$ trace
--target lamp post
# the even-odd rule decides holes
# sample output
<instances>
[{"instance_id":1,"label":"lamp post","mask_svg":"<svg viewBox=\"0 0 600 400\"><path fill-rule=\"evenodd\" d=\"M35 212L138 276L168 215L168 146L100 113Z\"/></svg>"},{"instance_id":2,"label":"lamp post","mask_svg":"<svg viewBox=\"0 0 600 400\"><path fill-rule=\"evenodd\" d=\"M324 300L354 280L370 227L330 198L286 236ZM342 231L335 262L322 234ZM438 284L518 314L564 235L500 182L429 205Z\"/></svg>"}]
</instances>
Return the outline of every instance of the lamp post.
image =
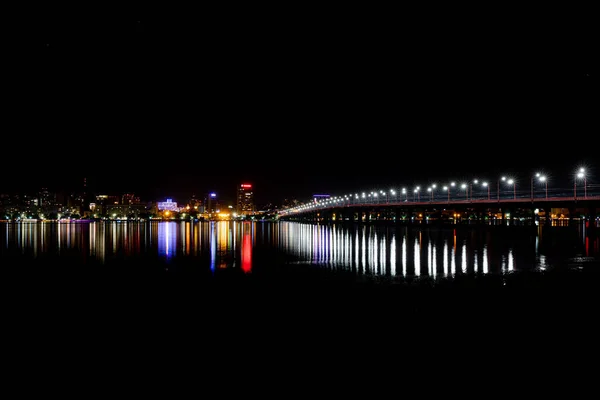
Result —
<instances>
[{"instance_id":1,"label":"lamp post","mask_svg":"<svg viewBox=\"0 0 600 400\"><path fill-rule=\"evenodd\" d=\"M534 196L534 175L532 175L531 178L531 199L533 202ZM535 177L539 178L541 175L540 173L536 173L535 176Z\"/></svg>"},{"instance_id":2,"label":"lamp post","mask_svg":"<svg viewBox=\"0 0 600 400\"><path fill-rule=\"evenodd\" d=\"M408 199L407 191L406 188L402 188L401 192L405 195L405 201L409 200Z\"/></svg>"},{"instance_id":3,"label":"lamp post","mask_svg":"<svg viewBox=\"0 0 600 400\"><path fill-rule=\"evenodd\" d=\"M516 199L516 182L512 179L508 179L507 182L509 185L513 185L513 199L517 200Z\"/></svg>"},{"instance_id":4,"label":"lamp post","mask_svg":"<svg viewBox=\"0 0 600 400\"><path fill-rule=\"evenodd\" d=\"M506 181L506 177L504 176L502 176L497 182L497 197L498 203L500 200L500 180L502 181Z\"/></svg>"},{"instance_id":5,"label":"lamp post","mask_svg":"<svg viewBox=\"0 0 600 400\"><path fill-rule=\"evenodd\" d=\"M585 180L584 181L584 198L587 198L587 184L586 180L585 169L584 168L580 168L579 172L577 174L577 178Z\"/></svg>"},{"instance_id":6,"label":"lamp post","mask_svg":"<svg viewBox=\"0 0 600 400\"><path fill-rule=\"evenodd\" d=\"M449 204L450 198L450 191L448 186L443 186L443 190L447 191L447 200Z\"/></svg>"},{"instance_id":7,"label":"lamp post","mask_svg":"<svg viewBox=\"0 0 600 400\"><path fill-rule=\"evenodd\" d=\"M482 182L482 185L483 187L487 187L488 201L490 200L490 187L487 182L483 181L485 182Z\"/></svg>"},{"instance_id":8,"label":"lamp post","mask_svg":"<svg viewBox=\"0 0 600 400\"><path fill-rule=\"evenodd\" d=\"M473 181L469 183L470 192L470 196L471 202L473 199L473 183L476 184L478 184L478 179L474 179Z\"/></svg>"},{"instance_id":9,"label":"lamp post","mask_svg":"<svg viewBox=\"0 0 600 400\"><path fill-rule=\"evenodd\" d=\"M382 191L380 191L381 194L387 197L385 197L386 199L386 204L389 203L389 198L387 193Z\"/></svg>"},{"instance_id":10,"label":"lamp post","mask_svg":"<svg viewBox=\"0 0 600 400\"><path fill-rule=\"evenodd\" d=\"M419 187L418 186L414 189L413 194L414 192L413 201L417 201L417 194L418 196L418 201L420 201Z\"/></svg>"},{"instance_id":11,"label":"lamp post","mask_svg":"<svg viewBox=\"0 0 600 400\"><path fill-rule=\"evenodd\" d=\"M465 189L465 199L468 200L468 187L464 182L462 185L461 183L461 188L464 189Z\"/></svg>"},{"instance_id":12,"label":"lamp post","mask_svg":"<svg viewBox=\"0 0 600 400\"><path fill-rule=\"evenodd\" d=\"M542 175L540 175L539 178L539 180L545 184L545 195L546 201L548 198L548 182L546 176Z\"/></svg>"}]
</instances>

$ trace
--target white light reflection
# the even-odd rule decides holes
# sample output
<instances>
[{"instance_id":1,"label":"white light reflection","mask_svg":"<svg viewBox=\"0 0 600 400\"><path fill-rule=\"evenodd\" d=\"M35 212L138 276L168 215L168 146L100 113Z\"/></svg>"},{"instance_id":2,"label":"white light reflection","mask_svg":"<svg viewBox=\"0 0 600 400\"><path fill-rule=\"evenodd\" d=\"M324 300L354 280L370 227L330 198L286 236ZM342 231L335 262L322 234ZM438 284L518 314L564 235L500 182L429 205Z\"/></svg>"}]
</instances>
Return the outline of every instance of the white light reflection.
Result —
<instances>
[{"instance_id":1,"label":"white light reflection","mask_svg":"<svg viewBox=\"0 0 600 400\"><path fill-rule=\"evenodd\" d=\"M415 237L414 250L414 275L419 277L420 273L420 262L421 264L420 255L420 249L418 237Z\"/></svg>"},{"instance_id":2,"label":"white light reflection","mask_svg":"<svg viewBox=\"0 0 600 400\"><path fill-rule=\"evenodd\" d=\"M433 276L436 277L437 275L437 251L436 247L433 247L432 254L432 258L433 262L432 266Z\"/></svg>"},{"instance_id":3,"label":"white light reflection","mask_svg":"<svg viewBox=\"0 0 600 400\"><path fill-rule=\"evenodd\" d=\"M448 245L447 240L444 240L443 251L443 270L444 276L448 276Z\"/></svg>"},{"instance_id":4,"label":"white light reflection","mask_svg":"<svg viewBox=\"0 0 600 400\"><path fill-rule=\"evenodd\" d=\"M344 260L347 267L347 268L352 269L352 261L351 257L352 253L352 249L351 245L350 236L346 230L343 235L344 241L344 250L345 256Z\"/></svg>"},{"instance_id":5,"label":"white light reflection","mask_svg":"<svg viewBox=\"0 0 600 400\"><path fill-rule=\"evenodd\" d=\"M337 242L336 238L337 236L335 232L337 227L334 225L332 229L331 227L327 236L328 247L327 251L328 259L332 267L335 267L337 263Z\"/></svg>"},{"instance_id":6,"label":"white light reflection","mask_svg":"<svg viewBox=\"0 0 600 400\"><path fill-rule=\"evenodd\" d=\"M390 247L390 272L392 276L396 276L396 239L395 234L392 234L392 237Z\"/></svg>"},{"instance_id":7,"label":"white light reflection","mask_svg":"<svg viewBox=\"0 0 600 400\"><path fill-rule=\"evenodd\" d=\"M378 246L377 235L375 232L372 237L371 242L372 252L371 250L372 258L372 262L371 264L373 272L381 273L381 267L379 262L378 253Z\"/></svg>"},{"instance_id":8,"label":"white light reflection","mask_svg":"<svg viewBox=\"0 0 600 400\"><path fill-rule=\"evenodd\" d=\"M387 274L388 265L387 263L386 250L386 246L385 237L382 237L380 242L379 260L380 258L381 272L383 274Z\"/></svg>"},{"instance_id":9,"label":"white light reflection","mask_svg":"<svg viewBox=\"0 0 600 400\"><path fill-rule=\"evenodd\" d=\"M488 245L484 244L483 251L483 273L488 275L489 271L488 252L487 246Z\"/></svg>"},{"instance_id":10,"label":"white light reflection","mask_svg":"<svg viewBox=\"0 0 600 400\"><path fill-rule=\"evenodd\" d=\"M402 242L402 253L401 258L402 256L401 274L402 276L406 276L407 270L406 271L407 267L406 268L407 262L407 240L406 235L403 235Z\"/></svg>"},{"instance_id":11,"label":"white light reflection","mask_svg":"<svg viewBox=\"0 0 600 400\"><path fill-rule=\"evenodd\" d=\"M467 244L463 243L462 247L461 266L462 272L465 273L467 272L467 262L466 245Z\"/></svg>"},{"instance_id":12,"label":"white light reflection","mask_svg":"<svg viewBox=\"0 0 600 400\"><path fill-rule=\"evenodd\" d=\"M433 268L432 251L433 253L432 245L431 241L429 241L427 249L427 264L428 274L429 276L433 276L434 272L433 273Z\"/></svg>"},{"instance_id":13,"label":"white light reflection","mask_svg":"<svg viewBox=\"0 0 600 400\"><path fill-rule=\"evenodd\" d=\"M356 263L355 267L358 267L359 261L359 238L358 231L355 235L355 249L354 260Z\"/></svg>"},{"instance_id":14,"label":"white light reflection","mask_svg":"<svg viewBox=\"0 0 600 400\"><path fill-rule=\"evenodd\" d=\"M368 267L367 268L366 261L366 237L365 228L363 227L362 241L361 252L361 259L363 271L366 272Z\"/></svg>"},{"instance_id":15,"label":"white light reflection","mask_svg":"<svg viewBox=\"0 0 600 400\"><path fill-rule=\"evenodd\" d=\"M508 258L508 270L509 272L514 270L514 258L512 249L513 248L509 249Z\"/></svg>"}]
</instances>

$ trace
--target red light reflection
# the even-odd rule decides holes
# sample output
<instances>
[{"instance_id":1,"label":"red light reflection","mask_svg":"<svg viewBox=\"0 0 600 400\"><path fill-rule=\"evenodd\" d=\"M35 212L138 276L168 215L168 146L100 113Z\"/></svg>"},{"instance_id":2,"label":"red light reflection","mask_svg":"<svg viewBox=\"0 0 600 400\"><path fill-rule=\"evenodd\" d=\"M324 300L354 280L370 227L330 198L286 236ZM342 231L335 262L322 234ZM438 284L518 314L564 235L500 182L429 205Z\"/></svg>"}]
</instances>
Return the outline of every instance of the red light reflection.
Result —
<instances>
[{"instance_id":1,"label":"red light reflection","mask_svg":"<svg viewBox=\"0 0 600 400\"><path fill-rule=\"evenodd\" d=\"M241 267L244 272L247 273L251 272L252 266L252 245L251 236L249 232L245 232L242 239L241 260Z\"/></svg>"}]
</instances>

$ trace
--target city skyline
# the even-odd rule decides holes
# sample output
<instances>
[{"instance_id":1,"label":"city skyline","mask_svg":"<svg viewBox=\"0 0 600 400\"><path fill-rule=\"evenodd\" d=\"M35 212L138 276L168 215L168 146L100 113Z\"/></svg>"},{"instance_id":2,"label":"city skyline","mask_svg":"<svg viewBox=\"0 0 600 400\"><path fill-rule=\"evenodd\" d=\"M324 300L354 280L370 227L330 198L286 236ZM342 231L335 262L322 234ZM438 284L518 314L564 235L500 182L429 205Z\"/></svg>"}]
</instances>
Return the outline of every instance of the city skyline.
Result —
<instances>
[{"instance_id":1,"label":"city skyline","mask_svg":"<svg viewBox=\"0 0 600 400\"><path fill-rule=\"evenodd\" d=\"M414 169L397 175L396 170L381 170L380 174L374 176L368 168L365 174L349 169L347 176L326 174L312 179L307 175L302 180L294 181L291 174L288 182L283 181L282 176L276 174L271 178L255 181L236 179L232 177L224 177L220 183L209 186L200 184L194 185L198 178L177 175L179 179L173 179L167 175L154 176L145 178L141 177L131 180L120 177L89 177L81 178L63 177L57 180L49 176L44 179L25 179L7 184L6 175L0 186L0 193L11 193L15 192L36 193L43 188L66 195L83 190L84 181L89 193L119 195L133 193L146 201L163 201L167 198L173 198L185 203L192 197L202 199L212 192L218 193L219 199L230 204L236 204L237 191L240 184L251 184L258 207L270 204L280 207L286 200L308 201L314 193L325 193L335 195L378 188L420 185L424 187L432 182L440 183L451 180L459 182L468 181L475 178L492 182L502 175L511 176L516 179L520 187L529 187L529 179L536 171L548 175L551 181L551 187L570 187L579 168L585 167L588 184L595 185L600 181L595 158L581 158L574 154L570 157L564 157L554 161L551 167L546 167L534 157L528 158L529 165L522 163L516 164L496 165L486 170L482 168L477 171L452 160L448 160L448 167L437 172L425 169L421 171Z\"/></svg>"},{"instance_id":2,"label":"city skyline","mask_svg":"<svg viewBox=\"0 0 600 400\"><path fill-rule=\"evenodd\" d=\"M400 34L373 20L360 29L341 19L317 21L308 31L298 15L285 22L269 20L261 28L241 14L207 23L205 34L186 30L186 25L139 16L120 20L66 20L38 25L8 59L7 118L2 148L6 157L0 188L73 187L85 176L103 191L134 192L149 198L182 197L216 190L234 199L236 185L245 181L254 183L257 203L279 203L286 198L309 198L314 193L343 192L369 185L388 185L403 181L536 170L540 168L561 171L597 160L598 103L597 66L585 27L569 36L540 40L527 29L517 29L508 36L500 27L477 25L472 32L437 20L425 34L416 23L403 26Z\"/></svg>"}]
</instances>

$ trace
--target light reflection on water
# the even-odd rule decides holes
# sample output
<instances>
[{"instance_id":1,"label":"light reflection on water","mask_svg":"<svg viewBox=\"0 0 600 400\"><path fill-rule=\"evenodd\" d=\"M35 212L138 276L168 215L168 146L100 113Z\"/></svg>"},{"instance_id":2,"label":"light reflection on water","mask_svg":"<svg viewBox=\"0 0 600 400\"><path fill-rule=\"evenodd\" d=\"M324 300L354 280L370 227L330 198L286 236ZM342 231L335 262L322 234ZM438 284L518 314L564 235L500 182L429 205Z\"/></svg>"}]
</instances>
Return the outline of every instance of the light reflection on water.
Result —
<instances>
[{"instance_id":1,"label":"light reflection on water","mask_svg":"<svg viewBox=\"0 0 600 400\"><path fill-rule=\"evenodd\" d=\"M540 227L514 231L496 227L424 227L353 225L319 225L290 222L243 222L223 221L197 222L166 221L143 223L119 222L52 222L2 223L0 257L24 257L34 259L47 255L78 257L81 262L105 263L115 259L134 259L142 255L162 260L167 264L182 259L194 260L199 267L205 266L214 272L223 269L238 268L248 274L256 267L255 248L260 245L264 255L260 263L268 263L271 255L282 252L296 264L311 264L334 270L344 270L360 275L395 277L443 277L465 274L505 273L522 269L546 269L565 262L598 260L600 256L600 237L590 235L586 228L554 227L552 231L545 231Z\"/></svg>"}]
</instances>

